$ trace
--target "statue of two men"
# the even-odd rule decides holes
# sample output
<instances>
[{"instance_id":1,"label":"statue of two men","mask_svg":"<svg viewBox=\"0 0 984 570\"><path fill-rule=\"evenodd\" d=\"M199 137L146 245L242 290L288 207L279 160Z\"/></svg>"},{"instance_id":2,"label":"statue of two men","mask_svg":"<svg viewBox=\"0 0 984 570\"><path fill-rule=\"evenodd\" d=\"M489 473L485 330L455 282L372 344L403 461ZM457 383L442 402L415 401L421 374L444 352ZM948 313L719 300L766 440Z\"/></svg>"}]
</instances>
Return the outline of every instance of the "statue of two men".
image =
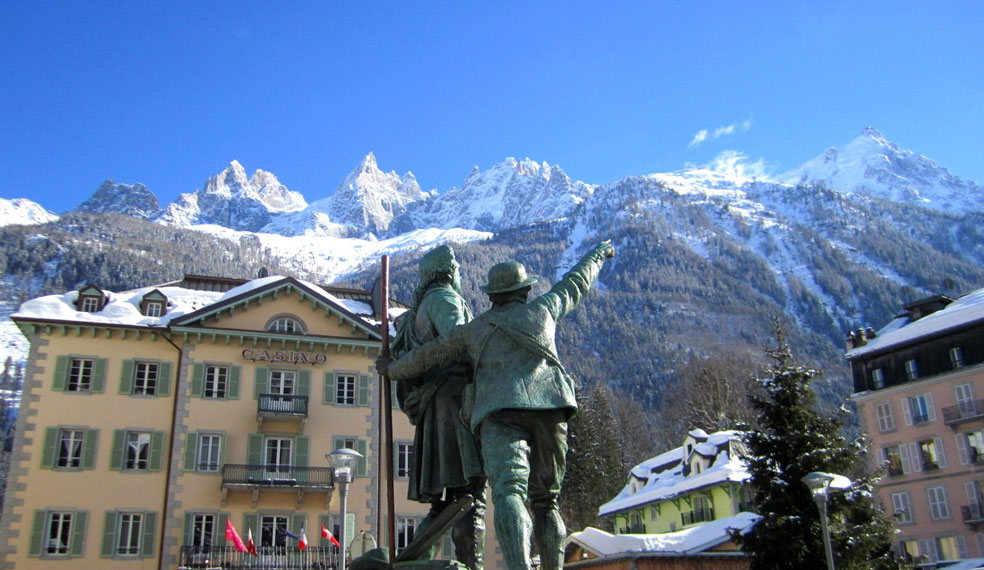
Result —
<instances>
[{"instance_id":1,"label":"statue of two men","mask_svg":"<svg viewBox=\"0 0 984 570\"><path fill-rule=\"evenodd\" d=\"M567 422L576 410L574 384L558 359L555 341L556 324L581 302L600 272L606 259L614 256L614 249L607 240L591 250L545 294L529 301L529 294L536 279L528 277L524 266L516 261L497 264L490 269L484 289L493 307L470 322L461 324L408 352L393 363L381 358L377 366L392 379L405 381L466 357L472 368L472 383L466 386L461 411L473 433L478 434L485 474L491 484L496 534L509 570L529 570L531 543L535 541L544 570L561 570L563 563L563 542L567 531L559 513L558 499L566 467ZM528 498L533 516L525 506Z\"/></svg>"}]
</instances>

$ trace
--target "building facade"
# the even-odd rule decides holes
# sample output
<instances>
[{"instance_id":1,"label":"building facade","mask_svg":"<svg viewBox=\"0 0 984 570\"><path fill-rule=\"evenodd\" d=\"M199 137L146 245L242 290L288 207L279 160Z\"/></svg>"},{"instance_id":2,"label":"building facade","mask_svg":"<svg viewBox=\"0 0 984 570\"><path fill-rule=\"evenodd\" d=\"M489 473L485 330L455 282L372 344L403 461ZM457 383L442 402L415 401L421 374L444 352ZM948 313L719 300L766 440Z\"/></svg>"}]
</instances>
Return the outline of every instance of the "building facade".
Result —
<instances>
[{"instance_id":1,"label":"building facade","mask_svg":"<svg viewBox=\"0 0 984 570\"><path fill-rule=\"evenodd\" d=\"M884 469L877 491L887 513L894 515L899 531L895 540L899 553L912 559L933 562L955 560L984 555L984 400L976 398L984 395L984 288L955 300L941 295L907 304L904 311L880 331L869 329L852 332L847 339L847 358L851 365L856 403L863 431L869 436L876 468Z\"/></svg>"},{"instance_id":2,"label":"building facade","mask_svg":"<svg viewBox=\"0 0 984 570\"><path fill-rule=\"evenodd\" d=\"M346 542L366 531L379 537L379 490L381 392L373 364L382 343L369 292L321 287L286 277L270 277L249 281L189 276L180 282L121 293L106 292L94 287L29 301L12 317L31 343L3 519L0 525L0 568L171 568L244 563L224 536L228 522L246 539L251 534L263 562L281 567L334 567L337 553L321 535L321 526L340 534L338 488L325 455L338 448L352 448L365 455L349 491ZM413 430L403 414L394 410L395 509L398 547L408 543L427 506L405 500ZM302 552L296 538L304 534L310 546Z\"/></svg>"}]
</instances>

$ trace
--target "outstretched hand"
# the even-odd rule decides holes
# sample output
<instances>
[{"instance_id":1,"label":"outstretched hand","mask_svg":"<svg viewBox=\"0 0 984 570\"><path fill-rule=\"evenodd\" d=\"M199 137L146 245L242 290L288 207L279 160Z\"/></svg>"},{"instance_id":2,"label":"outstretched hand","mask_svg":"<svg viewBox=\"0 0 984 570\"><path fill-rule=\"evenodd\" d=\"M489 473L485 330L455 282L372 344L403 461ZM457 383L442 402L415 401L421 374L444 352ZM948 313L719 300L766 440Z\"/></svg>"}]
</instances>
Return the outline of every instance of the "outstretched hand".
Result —
<instances>
[{"instance_id":1,"label":"outstretched hand","mask_svg":"<svg viewBox=\"0 0 984 570\"><path fill-rule=\"evenodd\" d=\"M388 368L393 359L387 356L381 356L376 359L375 366L378 374L382 376L387 376Z\"/></svg>"},{"instance_id":2,"label":"outstretched hand","mask_svg":"<svg viewBox=\"0 0 984 570\"><path fill-rule=\"evenodd\" d=\"M603 247L603 251L606 258L613 258L615 255L615 250L611 243L611 239L600 242Z\"/></svg>"}]
</instances>

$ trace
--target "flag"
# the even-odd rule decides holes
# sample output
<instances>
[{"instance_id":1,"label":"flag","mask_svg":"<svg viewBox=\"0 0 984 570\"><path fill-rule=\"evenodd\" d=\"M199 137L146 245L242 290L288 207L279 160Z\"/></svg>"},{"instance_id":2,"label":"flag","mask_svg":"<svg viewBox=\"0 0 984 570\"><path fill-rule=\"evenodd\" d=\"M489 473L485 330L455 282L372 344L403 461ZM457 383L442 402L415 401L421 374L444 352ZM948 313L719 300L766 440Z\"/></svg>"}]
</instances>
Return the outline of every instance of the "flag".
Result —
<instances>
[{"instance_id":1,"label":"flag","mask_svg":"<svg viewBox=\"0 0 984 570\"><path fill-rule=\"evenodd\" d=\"M247 545L248 553L258 557L258 554L256 550L251 531L251 529L248 529L248 540Z\"/></svg>"},{"instance_id":2,"label":"flag","mask_svg":"<svg viewBox=\"0 0 984 570\"><path fill-rule=\"evenodd\" d=\"M322 523L321 530L321 536L324 538L329 539L332 544L337 547L340 547L340 543L328 529Z\"/></svg>"},{"instance_id":3,"label":"flag","mask_svg":"<svg viewBox=\"0 0 984 570\"><path fill-rule=\"evenodd\" d=\"M245 546L230 520L227 520L225 535L225 539L233 542L237 551L244 552L248 552L247 546Z\"/></svg>"},{"instance_id":4,"label":"flag","mask_svg":"<svg viewBox=\"0 0 984 570\"><path fill-rule=\"evenodd\" d=\"M307 541L305 529L302 528L299 541L299 549L304 550L302 549L306 549L308 545L308 541Z\"/></svg>"}]
</instances>

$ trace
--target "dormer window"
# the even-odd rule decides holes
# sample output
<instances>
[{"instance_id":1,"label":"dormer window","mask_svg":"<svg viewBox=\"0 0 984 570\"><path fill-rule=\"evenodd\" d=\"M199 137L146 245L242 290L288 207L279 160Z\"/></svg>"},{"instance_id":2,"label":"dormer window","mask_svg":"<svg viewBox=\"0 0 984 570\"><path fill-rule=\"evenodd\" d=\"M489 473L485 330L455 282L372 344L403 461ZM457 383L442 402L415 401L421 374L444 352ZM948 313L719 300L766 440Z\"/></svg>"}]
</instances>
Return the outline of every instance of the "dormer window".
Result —
<instances>
[{"instance_id":1,"label":"dormer window","mask_svg":"<svg viewBox=\"0 0 984 570\"><path fill-rule=\"evenodd\" d=\"M885 381L883 369L879 368L872 370L871 376L873 387L876 389L884 388L885 384Z\"/></svg>"},{"instance_id":2,"label":"dormer window","mask_svg":"<svg viewBox=\"0 0 984 570\"><path fill-rule=\"evenodd\" d=\"M95 313L101 311L104 307L108 300L106 294L100 289L93 285L88 285L79 290L76 302L76 310L88 313Z\"/></svg>"},{"instance_id":3,"label":"dormer window","mask_svg":"<svg viewBox=\"0 0 984 570\"><path fill-rule=\"evenodd\" d=\"M300 321L292 317L286 316L280 316L271 320L267 326L267 331L276 333L289 334L304 334L305 330Z\"/></svg>"},{"instance_id":4,"label":"dormer window","mask_svg":"<svg viewBox=\"0 0 984 570\"><path fill-rule=\"evenodd\" d=\"M161 302L153 301L146 304L144 311L144 315L150 317L158 317L162 316L163 312L163 305Z\"/></svg>"},{"instance_id":5,"label":"dormer window","mask_svg":"<svg viewBox=\"0 0 984 570\"><path fill-rule=\"evenodd\" d=\"M94 297L83 297L81 300L81 312L94 313L99 311L99 299Z\"/></svg>"},{"instance_id":6,"label":"dormer window","mask_svg":"<svg viewBox=\"0 0 984 570\"><path fill-rule=\"evenodd\" d=\"M956 369L960 368L964 366L964 359L961 347L954 347L949 350L949 356L952 368Z\"/></svg>"},{"instance_id":7,"label":"dormer window","mask_svg":"<svg viewBox=\"0 0 984 570\"><path fill-rule=\"evenodd\" d=\"M162 317L166 312L168 304L168 298L159 290L156 289L144 295L140 303L140 311L144 316L153 317Z\"/></svg>"},{"instance_id":8,"label":"dormer window","mask_svg":"<svg viewBox=\"0 0 984 570\"><path fill-rule=\"evenodd\" d=\"M915 359L910 359L905 362L905 367L907 380L911 381L916 379L919 377L917 363Z\"/></svg>"}]
</instances>

